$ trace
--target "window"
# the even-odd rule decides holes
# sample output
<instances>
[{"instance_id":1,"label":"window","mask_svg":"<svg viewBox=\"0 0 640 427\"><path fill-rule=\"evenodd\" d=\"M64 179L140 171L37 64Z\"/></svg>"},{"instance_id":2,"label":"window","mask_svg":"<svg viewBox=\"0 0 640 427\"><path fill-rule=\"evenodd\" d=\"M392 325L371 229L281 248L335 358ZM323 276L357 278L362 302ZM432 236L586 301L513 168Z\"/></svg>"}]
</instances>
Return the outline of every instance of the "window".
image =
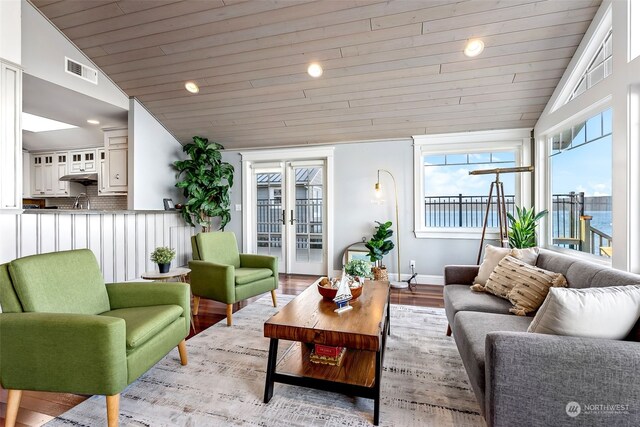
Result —
<instances>
[{"instance_id":1,"label":"window","mask_svg":"<svg viewBox=\"0 0 640 427\"><path fill-rule=\"evenodd\" d=\"M610 75L612 71L612 31L610 28L595 54L592 58L584 72L579 79L571 94L566 102L570 101L586 91L602 80Z\"/></svg>"},{"instance_id":2,"label":"window","mask_svg":"<svg viewBox=\"0 0 640 427\"><path fill-rule=\"evenodd\" d=\"M516 166L515 159L516 151L504 151L502 152L482 152L463 154L423 155L424 171L424 201L425 209L424 226L428 228L433 227L443 227L474 228L483 226L490 186L496 175L470 175L469 171L511 167ZM515 196L515 176L511 174L503 174L501 179L506 197L507 212L513 212ZM497 211L494 197L489 214L488 227L498 227Z\"/></svg>"},{"instance_id":3,"label":"window","mask_svg":"<svg viewBox=\"0 0 640 427\"><path fill-rule=\"evenodd\" d=\"M555 134L549 138L552 200L551 207L551 229L554 245L606 257L611 257L612 226L612 113L610 108L586 120Z\"/></svg>"},{"instance_id":4,"label":"window","mask_svg":"<svg viewBox=\"0 0 640 427\"><path fill-rule=\"evenodd\" d=\"M512 167L529 164L529 130L516 130L514 131L496 131L414 137L415 142L414 151L415 175L415 232L417 237L438 237L479 238L484 222L491 184L496 178L495 174L469 175L470 171ZM528 186L530 181L522 178L520 174L506 173L500 175L500 180L503 184L507 211L513 212L515 205L520 205L523 186ZM495 234L498 223L496 194L494 190L488 216L489 234Z\"/></svg>"}]
</instances>

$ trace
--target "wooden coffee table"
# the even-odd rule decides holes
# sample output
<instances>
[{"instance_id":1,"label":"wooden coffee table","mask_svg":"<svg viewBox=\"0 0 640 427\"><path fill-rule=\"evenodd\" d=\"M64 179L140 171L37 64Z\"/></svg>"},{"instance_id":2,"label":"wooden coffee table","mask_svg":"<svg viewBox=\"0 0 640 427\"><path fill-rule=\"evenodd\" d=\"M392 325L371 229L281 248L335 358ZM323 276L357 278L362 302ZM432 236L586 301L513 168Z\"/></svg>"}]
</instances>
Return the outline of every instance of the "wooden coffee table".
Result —
<instances>
[{"instance_id":1,"label":"wooden coffee table","mask_svg":"<svg viewBox=\"0 0 640 427\"><path fill-rule=\"evenodd\" d=\"M341 393L374 399L374 424L379 425L380 387L386 337L390 333L389 314L389 282L368 281L364 286L363 293L357 300L352 302L353 309L339 314L335 313L336 304L331 301L325 301L316 289L317 281L295 298L264 324L264 336L270 338L269 354L267 368L264 402L268 403L272 397L275 382ZM342 346L348 348L340 367L313 363L308 360L312 346L317 343L332 346ZM280 339L294 342L278 360L278 343Z\"/></svg>"}]
</instances>

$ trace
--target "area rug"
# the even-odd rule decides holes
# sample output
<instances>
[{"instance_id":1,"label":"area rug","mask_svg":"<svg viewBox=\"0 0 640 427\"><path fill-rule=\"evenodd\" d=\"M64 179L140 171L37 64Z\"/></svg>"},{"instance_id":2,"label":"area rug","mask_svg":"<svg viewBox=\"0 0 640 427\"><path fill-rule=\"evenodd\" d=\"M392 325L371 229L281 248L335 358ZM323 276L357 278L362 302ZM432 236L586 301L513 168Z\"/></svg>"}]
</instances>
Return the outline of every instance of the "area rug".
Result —
<instances>
[{"instance_id":1,"label":"area rug","mask_svg":"<svg viewBox=\"0 0 640 427\"><path fill-rule=\"evenodd\" d=\"M235 314L232 328L220 322L187 341L189 364L180 366L177 350L173 351L122 393L120 405L120 426L347 426L354 427L371 425L373 418L373 400L275 383L273 399L267 404L263 404L263 396L269 340L263 337L263 323L279 309L271 306L270 295L250 304ZM396 305L391 306L391 335L388 339L382 379L380 426L483 426L484 424L453 339L444 335L447 324L443 309ZM48 423L47 427L66 426L92 426L106 425L105 399L101 396L94 396ZM284 305L292 297L282 296L278 306Z\"/></svg>"}]
</instances>

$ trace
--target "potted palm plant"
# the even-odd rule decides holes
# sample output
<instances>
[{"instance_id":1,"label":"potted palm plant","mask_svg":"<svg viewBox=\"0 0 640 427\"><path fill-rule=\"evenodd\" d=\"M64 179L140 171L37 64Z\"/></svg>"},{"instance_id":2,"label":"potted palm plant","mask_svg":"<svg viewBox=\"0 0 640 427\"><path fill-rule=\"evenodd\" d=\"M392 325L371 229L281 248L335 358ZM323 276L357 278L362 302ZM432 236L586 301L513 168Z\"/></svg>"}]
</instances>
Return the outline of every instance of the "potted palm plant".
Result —
<instances>
[{"instance_id":1,"label":"potted palm plant","mask_svg":"<svg viewBox=\"0 0 640 427\"><path fill-rule=\"evenodd\" d=\"M549 213L546 209L536 214L534 208L527 210L525 207L521 208L516 205L516 211L517 217L514 217L511 213L507 213L510 228L508 235L509 243L511 247L520 249L534 247L537 245L536 227L539 220Z\"/></svg>"},{"instance_id":2,"label":"potted palm plant","mask_svg":"<svg viewBox=\"0 0 640 427\"><path fill-rule=\"evenodd\" d=\"M157 263L160 273L169 273L171 261L175 258L176 252L172 248L166 247L158 247L151 253L150 257L151 261Z\"/></svg>"},{"instance_id":3,"label":"potted palm plant","mask_svg":"<svg viewBox=\"0 0 640 427\"><path fill-rule=\"evenodd\" d=\"M391 221L383 223L376 221L377 224L376 231L370 240L365 245L369 252L368 254L371 262L375 263L375 266L371 269L373 270L374 280L388 280L388 274L386 268L382 263L383 257L391 251L395 246L393 242L390 239L394 232L389 228L393 225Z\"/></svg>"},{"instance_id":4,"label":"potted palm plant","mask_svg":"<svg viewBox=\"0 0 640 427\"><path fill-rule=\"evenodd\" d=\"M187 223L193 226L197 224L203 227L203 231L211 231L211 218L220 217L220 223L219 228L223 230L225 226L231 219L229 191L233 184L233 177L234 169L232 165L222 161L221 151L225 147L215 142L209 142L207 138L193 136L193 142L185 145L182 150L189 155L189 159L176 161L174 165L178 171L176 187L183 189L183 193L186 200L182 207L181 212L183 217Z\"/></svg>"}]
</instances>

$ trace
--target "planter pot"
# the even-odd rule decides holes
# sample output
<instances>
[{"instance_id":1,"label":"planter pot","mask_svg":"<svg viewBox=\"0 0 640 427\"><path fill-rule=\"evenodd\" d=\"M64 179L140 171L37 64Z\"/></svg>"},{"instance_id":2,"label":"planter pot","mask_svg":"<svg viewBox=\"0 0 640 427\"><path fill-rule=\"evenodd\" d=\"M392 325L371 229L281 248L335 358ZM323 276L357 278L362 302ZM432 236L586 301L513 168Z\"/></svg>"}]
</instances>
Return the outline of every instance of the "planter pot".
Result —
<instances>
[{"instance_id":1,"label":"planter pot","mask_svg":"<svg viewBox=\"0 0 640 427\"><path fill-rule=\"evenodd\" d=\"M166 263L164 264L158 264L159 272L160 273L167 273L169 272L171 263Z\"/></svg>"},{"instance_id":2,"label":"planter pot","mask_svg":"<svg viewBox=\"0 0 640 427\"><path fill-rule=\"evenodd\" d=\"M388 281L388 275L386 267L373 267L372 270L374 276L374 280L377 281Z\"/></svg>"}]
</instances>

